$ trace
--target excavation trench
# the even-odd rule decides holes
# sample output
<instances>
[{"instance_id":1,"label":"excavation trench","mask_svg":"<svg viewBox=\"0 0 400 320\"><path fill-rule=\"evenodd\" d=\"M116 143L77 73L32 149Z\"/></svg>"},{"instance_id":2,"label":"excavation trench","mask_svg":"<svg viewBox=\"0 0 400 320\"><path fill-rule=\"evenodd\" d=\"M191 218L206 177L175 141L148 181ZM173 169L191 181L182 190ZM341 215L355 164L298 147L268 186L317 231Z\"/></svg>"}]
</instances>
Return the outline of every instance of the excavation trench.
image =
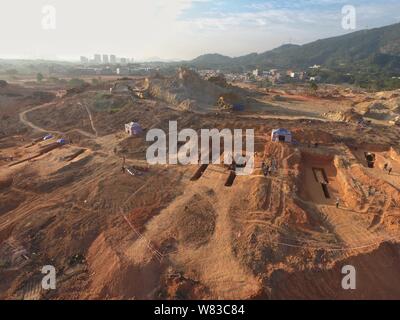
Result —
<instances>
[{"instance_id":1,"label":"excavation trench","mask_svg":"<svg viewBox=\"0 0 400 320\"><path fill-rule=\"evenodd\" d=\"M53 150L62 146L62 145L56 142L44 147L40 152L32 156L21 160L13 163L8 166L11 167L12 167L25 162L32 160L41 156Z\"/></svg>"},{"instance_id":2,"label":"excavation trench","mask_svg":"<svg viewBox=\"0 0 400 320\"><path fill-rule=\"evenodd\" d=\"M227 180L225 184L226 187L231 187L233 184L236 178L236 174L235 171L230 171L230 173Z\"/></svg>"},{"instance_id":3,"label":"excavation trench","mask_svg":"<svg viewBox=\"0 0 400 320\"><path fill-rule=\"evenodd\" d=\"M334 162L334 156L314 153L302 152L302 156L300 168L300 175L297 184L300 197L307 201L310 201L316 204L328 204L335 205L333 199L340 196L341 184L338 179L338 172Z\"/></svg>"},{"instance_id":4,"label":"excavation trench","mask_svg":"<svg viewBox=\"0 0 400 320\"><path fill-rule=\"evenodd\" d=\"M190 180L192 181L196 181L201 178L201 177L204 173L208 167L208 164L204 164L200 166Z\"/></svg>"},{"instance_id":5,"label":"excavation trench","mask_svg":"<svg viewBox=\"0 0 400 320\"><path fill-rule=\"evenodd\" d=\"M331 197L328 189L328 185L329 183L328 178L324 169L320 168L312 168L315 179L321 186L322 188L322 190L326 199L330 199Z\"/></svg>"},{"instance_id":6,"label":"excavation trench","mask_svg":"<svg viewBox=\"0 0 400 320\"><path fill-rule=\"evenodd\" d=\"M374 153L366 152L364 152L365 160L366 158L368 168L374 168L375 164L376 156Z\"/></svg>"}]
</instances>

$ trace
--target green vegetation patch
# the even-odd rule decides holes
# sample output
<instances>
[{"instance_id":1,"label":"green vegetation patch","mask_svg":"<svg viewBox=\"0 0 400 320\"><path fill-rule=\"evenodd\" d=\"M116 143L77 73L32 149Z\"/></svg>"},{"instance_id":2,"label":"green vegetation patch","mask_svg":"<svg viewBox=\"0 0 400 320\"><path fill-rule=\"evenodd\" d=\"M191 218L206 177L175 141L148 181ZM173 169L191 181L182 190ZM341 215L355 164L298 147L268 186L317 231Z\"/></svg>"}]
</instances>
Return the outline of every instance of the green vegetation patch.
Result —
<instances>
[{"instance_id":1,"label":"green vegetation patch","mask_svg":"<svg viewBox=\"0 0 400 320\"><path fill-rule=\"evenodd\" d=\"M93 105L96 111L106 111L111 113L115 113L122 109L126 103L125 99L117 98L110 94L101 93L97 93L95 97Z\"/></svg>"}]
</instances>

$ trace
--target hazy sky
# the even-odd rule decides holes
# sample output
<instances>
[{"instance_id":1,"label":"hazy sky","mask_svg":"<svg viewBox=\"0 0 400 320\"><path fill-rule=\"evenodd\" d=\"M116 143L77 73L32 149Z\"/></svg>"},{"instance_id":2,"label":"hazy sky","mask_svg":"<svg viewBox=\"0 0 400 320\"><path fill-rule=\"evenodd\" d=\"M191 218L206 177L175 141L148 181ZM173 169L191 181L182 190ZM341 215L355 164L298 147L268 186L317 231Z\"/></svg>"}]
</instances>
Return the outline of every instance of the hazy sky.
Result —
<instances>
[{"instance_id":1,"label":"hazy sky","mask_svg":"<svg viewBox=\"0 0 400 320\"><path fill-rule=\"evenodd\" d=\"M348 33L342 27L342 6L351 4L356 8L357 18L357 30L400 22L400 0L394 0L229 0L1 0L0 21L0 57L39 58L59 58L78 59L80 55L91 56L95 53L113 54L139 59L157 57L168 59L190 59L205 53L219 53L232 56L236 56L253 52L262 52L288 42L301 44L321 38ZM47 30L43 28L43 20L47 27L54 20L44 19L43 7L51 5L55 8L55 29Z\"/></svg>"}]
</instances>

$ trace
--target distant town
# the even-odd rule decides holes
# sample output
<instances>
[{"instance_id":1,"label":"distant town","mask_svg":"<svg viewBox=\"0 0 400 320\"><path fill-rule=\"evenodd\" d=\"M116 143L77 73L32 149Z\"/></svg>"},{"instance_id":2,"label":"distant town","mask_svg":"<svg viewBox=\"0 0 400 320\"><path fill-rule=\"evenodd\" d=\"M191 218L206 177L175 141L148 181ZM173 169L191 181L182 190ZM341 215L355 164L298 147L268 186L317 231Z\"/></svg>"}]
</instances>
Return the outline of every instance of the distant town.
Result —
<instances>
[{"instance_id":1,"label":"distant town","mask_svg":"<svg viewBox=\"0 0 400 320\"><path fill-rule=\"evenodd\" d=\"M56 64L51 65L48 72L50 76L91 76L103 76L114 75L129 76L149 74L163 70L165 71L170 66L174 66L174 64L168 64L161 62L137 62L134 58L118 57L113 54L94 54L92 58L84 56L80 56L80 63L72 65ZM217 76L223 74L227 81L234 82L260 83L267 85L274 85L288 83L319 82L323 79L317 72L322 68L321 65L311 65L308 70L280 69L258 69L260 68L246 70L242 72L229 72L218 69L200 69L193 67L189 68L198 73L205 79Z\"/></svg>"},{"instance_id":2,"label":"distant town","mask_svg":"<svg viewBox=\"0 0 400 320\"><path fill-rule=\"evenodd\" d=\"M315 65L310 67L314 72L309 72L301 70L296 71L291 69L274 69L266 70L256 69L240 73L223 73L228 81L235 82L264 82L266 81L273 85L285 83L290 82L307 82L305 81L317 82L321 80L321 77L315 74L315 70L318 70L322 67L319 65ZM206 78L214 77L222 73L220 70L213 70L196 70L202 77Z\"/></svg>"}]
</instances>

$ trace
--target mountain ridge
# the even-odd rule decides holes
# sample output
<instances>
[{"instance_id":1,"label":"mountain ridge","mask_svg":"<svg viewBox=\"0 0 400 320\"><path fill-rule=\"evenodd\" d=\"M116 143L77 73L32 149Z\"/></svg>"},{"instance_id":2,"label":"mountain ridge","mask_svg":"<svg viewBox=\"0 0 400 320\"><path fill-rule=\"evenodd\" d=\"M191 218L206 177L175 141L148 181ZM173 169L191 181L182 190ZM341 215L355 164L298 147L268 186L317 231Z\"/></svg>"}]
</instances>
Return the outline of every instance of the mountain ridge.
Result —
<instances>
[{"instance_id":1,"label":"mountain ridge","mask_svg":"<svg viewBox=\"0 0 400 320\"><path fill-rule=\"evenodd\" d=\"M394 69L400 71L400 23L377 28L361 30L346 34L318 40L302 45L286 44L271 50L260 53L252 53L237 57L231 57L215 53L202 55L186 63L190 65L199 68L246 69L255 67L262 68L306 68L315 64L325 65L331 67L340 67L346 65L353 67L359 65L361 67L369 64L381 67Z\"/></svg>"}]
</instances>

